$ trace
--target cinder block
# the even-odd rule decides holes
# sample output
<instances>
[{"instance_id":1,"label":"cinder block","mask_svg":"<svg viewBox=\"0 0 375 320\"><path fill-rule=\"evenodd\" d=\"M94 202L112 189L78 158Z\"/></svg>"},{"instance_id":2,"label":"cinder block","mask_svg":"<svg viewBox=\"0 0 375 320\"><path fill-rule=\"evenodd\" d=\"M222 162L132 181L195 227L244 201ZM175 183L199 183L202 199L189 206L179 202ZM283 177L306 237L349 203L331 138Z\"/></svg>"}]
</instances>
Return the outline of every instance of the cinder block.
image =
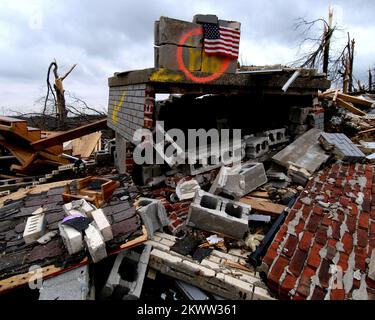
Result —
<instances>
[{"instance_id":1,"label":"cinder block","mask_svg":"<svg viewBox=\"0 0 375 320\"><path fill-rule=\"evenodd\" d=\"M165 68L173 70L181 70L177 60L177 53L178 45L166 44L154 48L155 52L155 68ZM182 47L182 58L184 65L188 70L193 71L201 71L202 65L202 47Z\"/></svg>"},{"instance_id":2,"label":"cinder block","mask_svg":"<svg viewBox=\"0 0 375 320\"><path fill-rule=\"evenodd\" d=\"M161 201L153 199L145 198L139 198L137 211L141 217L144 224L147 230L149 239L152 239L154 232L161 229L169 224L169 220L166 213L165 209Z\"/></svg>"},{"instance_id":3,"label":"cinder block","mask_svg":"<svg viewBox=\"0 0 375 320\"><path fill-rule=\"evenodd\" d=\"M23 238L26 244L30 244L36 241L41 237L43 236L45 227L45 215L43 214L39 214L29 217L27 220L23 235Z\"/></svg>"},{"instance_id":4,"label":"cinder block","mask_svg":"<svg viewBox=\"0 0 375 320\"><path fill-rule=\"evenodd\" d=\"M101 233L106 243L108 241L114 238L113 237L111 226L106 216L102 210L98 209L99 210L92 211L91 215L94 221L97 228Z\"/></svg>"},{"instance_id":5,"label":"cinder block","mask_svg":"<svg viewBox=\"0 0 375 320\"><path fill-rule=\"evenodd\" d=\"M206 14L208 15L199 14L195 14L193 18L193 23L205 24L206 23L214 24L218 24L219 21L217 16L216 15Z\"/></svg>"},{"instance_id":6,"label":"cinder block","mask_svg":"<svg viewBox=\"0 0 375 320\"><path fill-rule=\"evenodd\" d=\"M225 198L216 196L198 189L196 193L194 200L189 209L187 220L187 224L200 229L223 234L236 239L242 239L248 230L248 216L251 210L251 207L238 202L232 201Z\"/></svg>"},{"instance_id":7,"label":"cinder block","mask_svg":"<svg viewBox=\"0 0 375 320\"><path fill-rule=\"evenodd\" d=\"M235 198L239 198L249 193L267 182L267 177L262 163L246 162L240 166L234 167L229 169L226 173L226 180L222 190L223 193L233 196Z\"/></svg>"},{"instance_id":8,"label":"cinder block","mask_svg":"<svg viewBox=\"0 0 375 320\"><path fill-rule=\"evenodd\" d=\"M158 38L155 39L155 45L171 44L178 45L183 37L188 33L197 28L201 28L201 25L194 23L170 18L161 16L159 22L154 26L158 27L158 31L155 32L155 34ZM195 36L189 37L189 42L185 43L185 46L202 47L203 39L203 33Z\"/></svg>"},{"instance_id":9,"label":"cinder block","mask_svg":"<svg viewBox=\"0 0 375 320\"><path fill-rule=\"evenodd\" d=\"M92 224L90 224L88 228L85 231L85 241L93 262L96 263L107 257L107 254L105 244L103 237L98 229Z\"/></svg>"},{"instance_id":10,"label":"cinder block","mask_svg":"<svg viewBox=\"0 0 375 320\"><path fill-rule=\"evenodd\" d=\"M251 137L245 137L246 149L246 153L247 157L252 158L252 159L257 158L269 152L269 141L268 136L263 136L259 137L253 136L249 136Z\"/></svg>"},{"instance_id":11,"label":"cinder block","mask_svg":"<svg viewBox=\"0 0 375 320\"><path fill-rule=\"evenodd\" d=\"M306 123L307 117L311 111L312 109L313 108L295 106L290 108L289 119L292 122L296 124L302 124Z\"/></svg>"},{"instance_id":12,"label":"cinder block","mask_svg":"<svg viewBox=\"0 0 375 320\"><path fill-rule=\"evenodd\" d=\"M59 223L59 227L60 235L70 255L74 254L82 250L83 249L83 245L82 234L78 231L70 226L64 225L61 223Z\"/></svg>"},{"instance_id":13,"label":"cinder block","mask_svg":"<svg viewBox=\"0 0 375 320\"><path fill-rule=\"evenodd\" d=\"M67 216L71 215L78 212L85 216L92 218L91 217L91 215L92 211L96 210L96 207L84 199L79 199L81 200L75 200L69 203L64 204L63 208Z\"/></svg>"},{"instance_id":14,"label":"cinder block","mask_svg":"<svg viewBox=\"0 0 375 320\"><path fill-rule=\"evenodd\" d=\"M43 285L40 291L39 300L46 300L50 301L57 300L90 300L90 286L89 269L87 265L63 273L57 276L48 279L43 281Z\"/></svg>"},{"instance_id":15,"label":"cinder block","mask_svg":"<svg viewBox=\"0 0 375 320\"><path fill-rule=\"evenodd\" d=\"M268 137L269 142L269 146L273 146L278 144L287 142L289 140L287 136L286 135L286 129L284 128L279 128L281 129L277 129L269 130L264 132L264 135Z\"/></svg>"},{"instance_id":16,"label":"cinder block","mask_svg":"<svg viewBox=\"0 0 375 320\"><path fill-rule=\"evenodd\" d=\"M132 300L140 298L149 260L152 247L150 245L146 245L141 254L134 251L125 251L118 254L112 269L105 285L101 293L101 297L105 299L109 298L114 292L115 288L121 287L126 294L121 297L116 297L125 300ZM124 273L122 270L125 264L127 266L126 271L129 273Z\"/></svg>"}]
</instances>

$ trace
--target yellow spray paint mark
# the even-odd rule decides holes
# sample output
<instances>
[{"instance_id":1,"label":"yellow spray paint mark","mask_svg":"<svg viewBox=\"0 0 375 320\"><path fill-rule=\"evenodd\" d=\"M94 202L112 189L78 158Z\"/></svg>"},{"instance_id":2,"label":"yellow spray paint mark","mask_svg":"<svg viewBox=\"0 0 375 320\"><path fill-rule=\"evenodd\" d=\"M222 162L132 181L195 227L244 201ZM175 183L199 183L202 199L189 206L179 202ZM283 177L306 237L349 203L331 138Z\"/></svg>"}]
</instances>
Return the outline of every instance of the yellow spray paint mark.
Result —
<instances>
[{"instance_id":1,"label":"yellow spray paint mark","mask_svg":"<svg viewBox=\"0 0 375 320\"><path fill-rule=\"evenodd\" d=\"M121 97L121 98L119 102L115 107L114 105L114 109L112 113L112 120L115 125L117 123L117 119L118 119L117 115L124 101L126 94L126 92L124 92Z\"/></svg>"},{"instance_id":2,"label":"yellow spray paint mark","mask_svg":"<svg viewBox=\"0 0 375 320\"><path fill-rule=\"evenodd\" d=\"M150 81L163 82L174 82L179 81L184 79L184 77L183 75L179 73L175 73L170 70L165 69L161 68L152 73L150 77Z\"/></svg>"}]
</instances>

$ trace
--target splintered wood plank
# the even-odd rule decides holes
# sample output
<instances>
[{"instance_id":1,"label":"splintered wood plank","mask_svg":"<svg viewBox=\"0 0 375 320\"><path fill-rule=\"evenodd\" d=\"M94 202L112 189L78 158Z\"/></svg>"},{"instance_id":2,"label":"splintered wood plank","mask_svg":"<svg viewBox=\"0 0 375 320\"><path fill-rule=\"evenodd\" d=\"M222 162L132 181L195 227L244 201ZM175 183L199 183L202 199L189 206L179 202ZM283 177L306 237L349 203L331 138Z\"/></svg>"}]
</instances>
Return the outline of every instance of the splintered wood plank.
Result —
<instances>
[{"instance_id":1,"label":"splintered wood plank","mask_svg":"<svg viewBox=\"0 0 375 320\"><path fill-rule=\"evenodd\" d=\"M349 102L366 106L367 107L372 107L372 103L373 104L371 101L360 98L353 96L341 93L338 93L337 96L338 98L347 102Z\"/></svg>"},{"instance_id":2,"label":"splintered wood plank","mask_svg":"<svg viewBox=\"0 0 375 320\"><path fill-rule=\"evenodd\" d=\"M357 115L362 116L366 115L366 113L359 109L353 106L353 104L349 102L347 102L339 98L336 99L337 105L338 105L343 108L344 108L350 112Z\"/></svg>"},{"instance_id":3,"label":"splintered wood plank","mask_svg":"<svg viewBox=\"0 0 375 320\"><path fill-rule=\"evenodd\" d=\"M71 141L72 145L72 155L75 156L80 156L83 158L89 158L94 151L96 150L101 138L102 134L101 132L94 132L94 133L75 139Z\"/></svg>"},{"instance_id":4,"label":"splintered wood plank","mask_svg":"<svg viewBox=\"0 0 375 320\"><path fill-rule=\"evenodd\" d=\"M107 118L101 120L70 130L50 137L33 142L31 145L36 151L42 150L56 145L62 144L62 143L100 130L106 128L107 124Z\"/></svg>"},{"instance_id":5,"label":"splintered wood plank","mask_svg":"<svg viewBox=\"0 0 375 320\"><path fill-rule=\"evenodd\" d=\"M247 196L240 199L240 202L250 205L252 209L253 210L260 213L264 214L268 214L273 216L277 216L281 214L287 207L283 205L277 204L260 199L248 196Z\"/></svg>"},{"instance_id":6,"label":"splintered wood plank","mask_svg":"<svg viewBox=\"0 0 375 320\"><path fill-rule=\"evenodd\" d=\"M254 191L249 194L250 196L258 198L269 199L269 195L267 191Z\"/></svg>"}]
</instances>

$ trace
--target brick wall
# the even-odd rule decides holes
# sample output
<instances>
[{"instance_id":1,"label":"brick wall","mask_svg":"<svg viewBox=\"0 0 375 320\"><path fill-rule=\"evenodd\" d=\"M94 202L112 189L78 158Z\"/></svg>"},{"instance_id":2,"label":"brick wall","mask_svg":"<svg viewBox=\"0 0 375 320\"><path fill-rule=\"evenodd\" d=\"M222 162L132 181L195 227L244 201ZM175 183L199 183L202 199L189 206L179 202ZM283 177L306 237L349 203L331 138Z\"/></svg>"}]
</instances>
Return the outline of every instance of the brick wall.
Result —
<instances>
[{"instance_id":1,"label":"brick wall","mask_svg":"<svg viewBox=\"0 0 375 320\"><path fill-rule=\"evenodd\" d=\"M375 299L375 282L368 277L368 265L372 251L375 247L375 188L374 169L370 166L355 164L348 165L340 164L335 164L318 173L315 179L311 180L290 212L285 222L280 229L269 249L263 261L269 268L267 279L270 290L281 299L329 299L333 300L352 299Z\"/></svg>"},{"instance_id":2,"label":"brick wall","mask_svg":"<svg viewBox=\"0 0 375 320\"><path fill-rule=\"evenodd\" d=\"M126 140L131 141L135 131L140 128L151 128L153 124L152 117L154 109L155 98L155 94L153 90L145 84L137 84L133 85L110 87L109 93L108 114L108 126L125 138Z\"/></svg>"}]
</instances>

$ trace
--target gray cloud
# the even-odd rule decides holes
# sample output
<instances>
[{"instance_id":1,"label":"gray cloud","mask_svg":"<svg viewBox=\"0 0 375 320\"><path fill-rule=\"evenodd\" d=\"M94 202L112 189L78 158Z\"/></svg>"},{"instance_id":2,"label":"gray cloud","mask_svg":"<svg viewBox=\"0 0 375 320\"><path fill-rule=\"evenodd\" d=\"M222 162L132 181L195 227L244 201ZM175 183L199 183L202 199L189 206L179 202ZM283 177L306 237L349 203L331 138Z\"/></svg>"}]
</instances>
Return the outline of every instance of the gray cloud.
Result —
<instances>
[{"instance_id":1,"label":"gray cloud","mask_svg":"<svg viewBox=\"0 0 375 320\"><path fill-rule=\"evenodd\" d=\"M291 0L283 1L221 1L217 0L201 1L171 1L166 0L148 1L91 0L75 1L20 0L22 1L2 0L0 4L0 95L1 99L0 106L33 110L38 108L33 102L44 93L46 71L50 61L55 57L64 71L75 62L79 65L66 81L66 88L87 100L91 105L105 107L108 93L107 78L115 72L139 68L145 68L153 66L153 22L163 15L190 21L195 13L213 13L224 19L240 21L242 25L241 46L241 57L247 64L262 64L287 63L295 58L300 37L292 27L300 16L310 20L327 16L328 6L326 1ZM339 24L356 39L357 47L355 59L355 77L365 81L368 67L374 65L374 45L371 36L375 30L375 23L372 16L375 11L375 1L352 1L346 0L333 3ZM336 46L341 48L347 34L343 33L337 41Z\"/></svg>"}]
</instances>

